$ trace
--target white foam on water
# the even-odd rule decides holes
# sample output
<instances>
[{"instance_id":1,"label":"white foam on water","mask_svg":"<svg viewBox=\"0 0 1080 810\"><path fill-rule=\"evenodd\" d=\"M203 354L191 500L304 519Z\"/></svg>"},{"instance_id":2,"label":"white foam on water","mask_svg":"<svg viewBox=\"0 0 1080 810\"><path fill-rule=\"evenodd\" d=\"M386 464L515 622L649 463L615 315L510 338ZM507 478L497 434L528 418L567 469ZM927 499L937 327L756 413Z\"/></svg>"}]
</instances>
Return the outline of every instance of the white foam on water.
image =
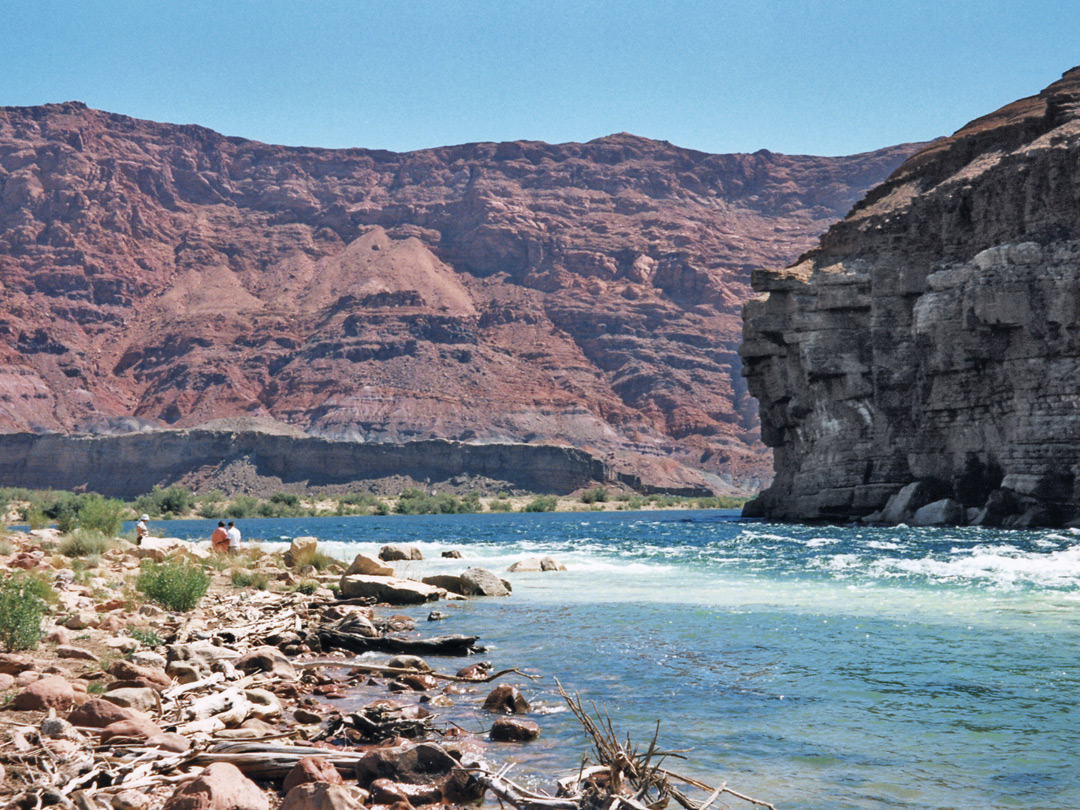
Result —
<instances>
[{"instance_id":1,"label":"white foam on water","mask_svg":"<svg viewBox=\"0 0 1080 810\"><path fill-rule=\"evenodd\" d=\"M890 572L902 572L935 580L958 583L989 584L1004 588L1013 588L1023 585L1034 585L1053 588L1067 588L1080 587L1080 545L1049 553L1037 552L1025 552L1011 545L998 546L976 546L970 549L952 549L950 559L940 559L930 556L917 559L886 558L875 561L870 567L875 574L886 575Z\"/></svg>"},{"instance_id":2,"label":"white foam on water","mask_svg":"<svg viewBox=\"0 0 1080 810\"><path fill-rule=\"evenodd\" d=\"M805 543L806 547L814 548L837 544L840 542L840 538L831 537L817 537L808 539Z\"/></svg>"},{"instance_id":3,"label":"white foam on water","mask_svg":"<svg viewBox=\"0 0 1080 810\"><path fill-rule=\"evenodd\" d=\"M865 544L867 548L879 550L896 550L902 547L900 543L887 541L867 541Z\"/></svg>"}]
</instances>

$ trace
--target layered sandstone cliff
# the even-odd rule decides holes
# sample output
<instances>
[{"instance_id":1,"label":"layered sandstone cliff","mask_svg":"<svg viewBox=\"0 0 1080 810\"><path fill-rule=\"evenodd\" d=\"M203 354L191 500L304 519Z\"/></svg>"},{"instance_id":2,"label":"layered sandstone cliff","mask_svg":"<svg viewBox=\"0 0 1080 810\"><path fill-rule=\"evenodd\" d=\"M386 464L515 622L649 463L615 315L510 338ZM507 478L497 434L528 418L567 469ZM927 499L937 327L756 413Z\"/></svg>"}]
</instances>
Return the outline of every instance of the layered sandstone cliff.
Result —
<instances>
[{"instance_id":1,"label":"layered sandstone cliff","mask_svg":"<svg viewBox=\"0 0 1080 810\"><path fill-rule=\"evenodd\" d=\"M905 146L844 158L706 154L622 134L584 144L484 143L398 154L381 151L289 148L225 137L203 128L139 121L72 103L0 111L0 430L127 430L134 422L182 429L227 416L269 417L326 438L394 443L422 439L569 444L597 454L616 467L668 485L741 483L750 486L768 474L768 455L758 442L757 415L738 371L739 314L753 266L787 263L914 150Z\"/></svg>"},{"instance_id":2,"label":"layered sandstone cliff","mask_svg":"<svg viewBox=\"0 0 1080 810\"><path fill-rule=\"evenodd\" d=\"M772 487L751 506L749 513L796 519L885 518L892 521L1051 524L1073 519L1080 506L1080 89L1080 67L1037 95L1015 102L916 153L824 235L819 247L785 270L755 273L753 287L764 294L745 306L742 354L750 391L760 402L763 440L774 449L776 476Z\"/></svg>"}]
</instances>

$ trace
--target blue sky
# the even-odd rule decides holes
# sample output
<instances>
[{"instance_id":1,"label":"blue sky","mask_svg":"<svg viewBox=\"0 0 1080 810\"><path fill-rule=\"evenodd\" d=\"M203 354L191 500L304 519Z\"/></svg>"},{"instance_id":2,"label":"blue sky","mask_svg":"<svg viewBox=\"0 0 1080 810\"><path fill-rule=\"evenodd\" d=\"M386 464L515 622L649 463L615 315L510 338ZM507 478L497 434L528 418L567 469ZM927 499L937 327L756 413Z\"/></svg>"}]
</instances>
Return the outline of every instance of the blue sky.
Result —
<instances>
[{"instance_id":1,"label":"blue sky","mask_svg":"<svg viewBox=\"0 0 1080 810\"><path fill-rule=\"evenodd\" d=\"M770 150L786 153L847 154L951 133L971 119L1040 89L1080 62L1080 2L820 0L567 2L342 0L305 2L0 0L0 105L28 105L69 100L141 118L204 125L218 131L275 143L402 150L481 140L583 141L622 130L710 152Z\"/></svg>"}]
</instances>

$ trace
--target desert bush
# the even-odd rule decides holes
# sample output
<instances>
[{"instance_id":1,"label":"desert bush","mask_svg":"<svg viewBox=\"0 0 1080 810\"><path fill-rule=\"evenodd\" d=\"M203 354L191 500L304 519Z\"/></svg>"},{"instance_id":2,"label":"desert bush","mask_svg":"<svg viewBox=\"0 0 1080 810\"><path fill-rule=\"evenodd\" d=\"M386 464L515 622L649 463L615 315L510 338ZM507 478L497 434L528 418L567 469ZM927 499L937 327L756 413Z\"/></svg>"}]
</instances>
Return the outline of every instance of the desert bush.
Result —
<instances>
[{"instance_id":1,"label":"desert bush","mask_svg":"<svg viewBox=\"0 0 1080 810\"><path fill-rule=\"evenodd\" d=\"M335 558L318 551L316 547L302 549L301 552L293 557L292 567L299 569L307 565L313 566L316 570L321 572L341 562Z\"/></svg>"},{"instance_id":2,"label":"desert bush","mask_svg":"<svg viewBox=\"0 0 1080 810\"><path fill-rule=\"evenodd\" d=\"M32 504L25 509L24 518L30 529L39 529L43 528L47 525L48 520L41 508Z\"/></svg>"},{"instance_id":3,"label":"desert bush","mask_svg":"<svg viewBox=\"0 0 1080 810\"><path fill-rule=\"evenodd\" d=\"M151 629L146 629L138 627L132 627L128 626L127 631L129 636L147 647L158 647L164 645L164 640L159 636L157 632Z\"/></svg>"},{"instance_id":4,"label":"desert bush","mask_svg":"<svg viewBox=\"0 0 1080 810\"><path fill-rule=\"evenodd\" d=\"M580 497L581 502L585 504L592 504L604 502L608 500L609 494L607 489L603 487L598 487L587 490Z\"/></svg>"},{"instance_id":5,"label":"desert bush","mask_svg":"<svg viewBox=\"0 0 1080 810\"><path fill-rule=\"evenodd\" d=\"M490 501L488 505L488 510L492 512L508 512L512 511L513 506L510 500L496 499Z\"/></svg>"},{"instance_id":6,"label":"desert bush","mask_svg":"<svg viewBox=\"0 0 1080 810\"><path fill-rule=\"evenodd\" d=\"M417 488L406 488L401 494L395 507L396 513L413 515L422 514L462 514L482 511L478 493L472 492L461 498L445 493L430 495Z\"/></svg>"},{"instance_id":7,"label":"desert bush","mask_svg":"<svg viewBox=\"0 0 1080 810\"><path fill-rule=\"evenodd\" d=\"M319 586L318 582L311 580L304 580L297 584L296 589L295 587L296 592L306 595L313 595Z\"/></svg>"},{"instance_id":8,"label":"desert bush","mask_svg":"<svg viewBox=\"0 0 1080 810\"><path fill-rule=\"evenodd\" d=\"M215 490L198 497L195 501L196 505L196 512L200 517L208 519L218 519L226 517L226 499L223 493Z\"/></svg>"},{"instance_id":9,"label":"desert bush","mask_svg":"<svg viewBox=\"0 0 1080 810\"><path fill-rule=\"evenodd\" d=\"M271 495L269 499L272 503L285 505L291 507L296 508L300 506L300 497L296 494L284 492L276 492Z\"/></svg>"},{"instance_id":10,"label":"desert bush","mask_svg":"<svg viewBox=\"0 0 1080 810\"><path fill-rule=\"evenodd\" d=\"M155 485L151 492L139 496L134 503L135 512L144 512L153 517L180 517L191 511L195 503L191 491L186 487L179 485L173 485L165 489L160 485Z\"/></svg>"},{"instance_id":11,"label":"desert bush","mask_svg":"<svg viewBox=\"0 0 1080 810\"><path fill-rule=\"evenodd\" d=\"M85 496L80 499L77 509L77 520L78 526L84 529L99 532L109 537L116 537L120 532L126 510L125 504L121 500L105 498L98 494L94 493Z\"/></svg>"},{"instance_id":12,"label":"desert bush","mask_svg":"<svg viewBox=\"0 0 1080 810\"><path fill-rule=\"evenodd\" d=\"M555 511L558 501L557 496L539 496L524 506L522 511L527 512L550 512Z\"/></svg>"},{"instance_id":13,"label":"desert bush","mask_svg":"<svg viewBox=\"0 0 1080 810\"><path fill-rule=\"evenodd\" d=\"M136 589L149 599L172 611L186 612L194 608L205 594L210 583L210 578L200 566L186 561L174 560L160 563L148 562L143 568L136 581Z\"/></svg>"},{"instance_id":14,"label":"desert bush","mask_svg":"<svg viewBox=\"0 0 1080 810\"><path fill-rule=\"evenodd\" d=\"M269 579L266 573L250 571L246 569L237 568L232 570L231 575L231 581L233 586L238 588L253 587L259 590L267 590L269 583Z\"/></svg>"},{"instance_id":15,"label":"desert bush","mask_svg":"<svg viewBox=\"0 0 1080 810\"><path fill-rule=\"evenodd\" d=\"M111 540L98 530L83 528L79 528L62 539L58 548L59 552L68 557L88 557L95 555L99 557L110 548Z\"/></svg>"},{"instance_id":16,"label":"desert bush","mask_svg":"<svg viewBox=\"0 0 1080 810\"><path fill-rule=\"evenodd\" d=\"M24 574L17 574L4 578L0 583L0 643L6 651L14 651L34 649L39 645L41 636L41 623L44 615L46 598L44 588L55 600L55 593L48 584L32 576Z\"/></svg>"},{"instance_id":17,"label":"desert bush","mask_svg":"<svg viewBox=\"0 0 1080 810\"><path fill-rule=\"evenodd\" d=\"M228 506L227 510L228 515L238 519L254 516L259 504L258 499L247 495L238 495Z\"/></svg>"}]
</instances>

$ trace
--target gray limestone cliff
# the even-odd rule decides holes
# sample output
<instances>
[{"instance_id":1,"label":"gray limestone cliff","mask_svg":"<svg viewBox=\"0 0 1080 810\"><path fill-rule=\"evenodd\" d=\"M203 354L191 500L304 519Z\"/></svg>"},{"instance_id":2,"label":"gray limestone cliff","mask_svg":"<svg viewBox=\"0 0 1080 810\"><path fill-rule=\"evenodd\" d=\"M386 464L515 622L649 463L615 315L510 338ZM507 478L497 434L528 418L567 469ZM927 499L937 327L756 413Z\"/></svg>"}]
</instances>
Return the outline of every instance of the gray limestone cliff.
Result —
<instances>
[{"instance_id":1,"label":"gray limestone cliff","mask_svg":"<svg viewBox=\"0 0 1080 810\"><path fill-rule=\"evenodd\" d=\"M1080 70L1076 67L1044 91L976 120L911 157L822 238L819 247L785 270L756 272L751 283L760 296L745 305L742 356L750 392L759 400L764 442L774 448L775 481L745 512L778 519L851 519L992 525L1056 525L1075 519L1080 510Z\"/></svg>"},{"instance_id":2,"label":"gray limestone cliff","mask_svg":"<svg viewBox=\"0 0 1080 810\"><path fill-rule=\"evenodd\" d=\"M629 483L594 456L574 448L548 445L504 444L470 444L436 439L395 444L332 441L300 434L194 428L187 430L157 430L114 436L47 434L0 434L0 485L34 488L86 489L110 496L133 498L159 484L185 483L200 491L209 489L266 494L281 489L343 491L357 488L395 495L404 486L432 484L443 490L455 488L506 489L563 494L604 481Z\"/></svg>"}]
</instances>

